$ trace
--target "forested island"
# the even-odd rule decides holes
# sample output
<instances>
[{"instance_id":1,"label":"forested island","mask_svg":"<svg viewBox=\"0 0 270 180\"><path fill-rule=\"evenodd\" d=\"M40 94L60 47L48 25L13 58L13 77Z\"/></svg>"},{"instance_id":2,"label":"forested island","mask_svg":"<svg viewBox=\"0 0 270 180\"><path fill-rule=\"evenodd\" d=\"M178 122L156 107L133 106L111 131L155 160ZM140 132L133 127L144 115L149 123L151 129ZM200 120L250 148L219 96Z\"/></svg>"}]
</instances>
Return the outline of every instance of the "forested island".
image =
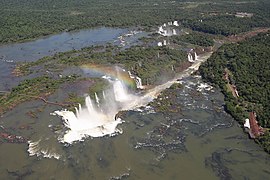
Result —
<instances>
[{"instance_id":1,"label":"forested island","mask_svg":"<svg viewBox=\"0 0 270 180\"><path fill-rule=\"evenodd\" d=\"M158 85L174 77L175 73L180 72L191 64L187 62L186 53L175 49L171 49L167 47L145 47L135 46L126 50L121 50L116 46L106 45L104 46L93 46L76 51L76 50L57 54L51 57L45 57L37 61L33 62L19 64L14 71L14 75L19 76L33 75L38 77L25 80L11 90L11 91L0 97L0 114L3 113L12 108L16 105L27 100L44 96L45 97L55 92L60 85L65 83L79 81L87 79L91 81L93 78L80 77L80 76L76 74L62 77L63 70L75 67L79 68L83 66L97 66L101 65L106 67L119 65L130 71L143 79L143 84L148 85ZM94 86L98 85L94 90L90 88L89 93L99 92L103 87L97 83L103 80L100 77L99 80L94 82ZM66 104L74 105L68 99Z\"/></svg>"}]
</instances>

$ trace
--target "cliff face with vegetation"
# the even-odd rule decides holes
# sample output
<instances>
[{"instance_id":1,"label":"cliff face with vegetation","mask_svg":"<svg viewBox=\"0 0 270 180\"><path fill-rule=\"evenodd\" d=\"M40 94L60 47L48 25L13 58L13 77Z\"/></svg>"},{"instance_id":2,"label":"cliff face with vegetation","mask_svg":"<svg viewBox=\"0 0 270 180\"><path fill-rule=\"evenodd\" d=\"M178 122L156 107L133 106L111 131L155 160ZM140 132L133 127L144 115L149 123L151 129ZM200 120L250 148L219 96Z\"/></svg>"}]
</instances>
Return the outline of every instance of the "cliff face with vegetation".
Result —
<instances>
[{"instance_id":1,"label":"cliff face with vegetation","mask_svg":"<svg viewBox=\"0 0 270 180\"><path fill-rule=\"evenodd\" d=\"M260 125L266 129L265 134L262 136L257 138L257 141L262 144L266 151L270 153L270 137L269 133L270 123L270 82L269 84L270 76L269 51L270 47L270 33L268 32L256 36L239 43L223 45L218 51L213 54L211 58L201 66L199 70L204 79L213 83L220 87L225 96L226 109L241 125L247 117L248 119L248 112L255 111L257 115L257 119ZM238 97L232 92L236 90L239 96Z\"/></svg>"}]
</instances>

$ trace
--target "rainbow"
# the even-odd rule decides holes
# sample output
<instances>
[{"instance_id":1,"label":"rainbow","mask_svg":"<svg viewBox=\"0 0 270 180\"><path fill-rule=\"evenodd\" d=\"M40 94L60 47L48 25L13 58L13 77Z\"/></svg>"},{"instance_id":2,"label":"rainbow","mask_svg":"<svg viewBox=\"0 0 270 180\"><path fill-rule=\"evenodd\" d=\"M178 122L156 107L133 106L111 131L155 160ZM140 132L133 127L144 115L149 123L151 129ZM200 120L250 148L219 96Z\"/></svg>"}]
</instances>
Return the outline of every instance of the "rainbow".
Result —
<instances>
[{"instance_id":1,"label":"rainbow","mask_svg":"<svg viewBox=\"0 0 270 180\"><path fill-rule=\"evenodd\" d=\"M135 83L134 79L130 78L129 74L122 68L121 68L117 66L109 66L99 65L91 64L88 64L80 66L81 69L92 72L93 73L105 75L109 76L113 78L118 79L124 83L127 87L135 88L136 87L136 83Z\"/></svg>"}]
</instances>

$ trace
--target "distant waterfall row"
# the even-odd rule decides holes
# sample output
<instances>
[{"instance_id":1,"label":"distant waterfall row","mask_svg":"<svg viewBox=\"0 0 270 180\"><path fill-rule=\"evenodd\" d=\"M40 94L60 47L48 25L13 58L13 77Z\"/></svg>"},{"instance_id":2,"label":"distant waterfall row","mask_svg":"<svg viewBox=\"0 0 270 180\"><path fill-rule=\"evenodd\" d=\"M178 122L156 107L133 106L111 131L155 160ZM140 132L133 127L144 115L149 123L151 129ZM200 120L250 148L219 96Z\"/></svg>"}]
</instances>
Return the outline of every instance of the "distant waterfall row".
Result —
<instances>
[{"instance_id":1,"label":"distant waterfall row","mask_svg":"<svg viewBox=\"0 0 270 180\"><path fill-rule=\"evenodd\" d=\"M178 27L179 26L178 21L174 21L172 22L164 23L163 25L158 28L158 33L164 36L169 36L176 35L177 33L175 29L170 26L174 26Z\"/></svg>"}]
</instances>

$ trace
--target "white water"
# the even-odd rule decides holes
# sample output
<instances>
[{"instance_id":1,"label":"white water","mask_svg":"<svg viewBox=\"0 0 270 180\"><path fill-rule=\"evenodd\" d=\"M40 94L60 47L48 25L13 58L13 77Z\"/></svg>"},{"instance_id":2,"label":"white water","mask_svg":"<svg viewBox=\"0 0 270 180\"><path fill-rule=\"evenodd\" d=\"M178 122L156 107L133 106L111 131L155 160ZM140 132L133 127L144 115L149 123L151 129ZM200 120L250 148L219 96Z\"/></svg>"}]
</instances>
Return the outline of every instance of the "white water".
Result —
<instances>
[{"instance_id":1,"label":"white water","mask_svg":"<svg viewBox=\"0 0 270 180\"><path fill-rule=\"evenodd\" d=\"M144 89L143 84L142 86L142 81L140 77L136 76L136 85L138 89Z\"/></svg>"},{"instance_id":2,"label":"white water","mask_svg":"<svg viewBox=\"0 0 270 180\"><path fill-rule=\"evenodd\" d=\"M198 60L198 56L196 52L192 50L188 53L188 61L190 62L194 62ZM193 55L192 56L192 54L193 54ZM193 58L193 56L194 56L194 57Z\"/></svg>"},{"instance_id":3,"label":"white water","mask_svg":"<svg viewBox=\"0 0 270 180\"><path fill-rule=\"evenodd\" d=\"M121 129L117 128L118 124L120 124L123 122L120 118L114 119L117 113L122 110L130 110L135 109L142 106L145 106L151 101L163 90L169 87L174 83L178 82L177 80L181 78L189 76L192 73L199 68L200 64L208 58L211 54L210 52L204 56L199 56L197 61L189 68L174 79L163 84L155 87L149 90L145 94L140 96L128 93L124 85L121 81L117 79L113 81L109 77L105 77L113 83L113 88L112 90L114 98L108 98L109 95L103 93L104 99L104 103L98 107L94 104L92 102L89 96L86 97L85 102L85 107L76 109L76 115L71 111L64 110L56 111L52 114L60 116L64 120L64 124L68 129L63 137L60 138L60 142L71 143L75 141L80 141L89 136L94 137L102 137L107 135L111 136L119 133L123 133Z\"/></svg>"},{"instance_id":4,"label":"white water","mask_svg":"<svg viewBox=\"0 0 270 180\"><path fill-rule=\"evenodd\" d=\"M167 44L166 40L164 40L163 43L164 46L168 45Z\"/></svg>"},{"instance_id":5,"label":"white water","mask_svg":"<svg viewBox=\"0 0 270 180\"><path fill-rule=\"evenodd\" d=\"M32 156L36 155L37 157L41 156L47 158L52 158L59 159L61 156L58 154L54 152L53 152L52 148L48 148L44 149L40 148L39 144L40 142L40 140L35 142L29 141L28 140L28 145L29 147L27 151L28 151L30 156Z\"/></svg>"},{"instance_id":6,"label":"white water","mask_svg":"<svg viewBox=\"0 0 270 180\"><path fill-rule=\"evenodd\" d=\"M164 23L163 25L158 27L158 29L157 33L158 33L163 36L168 36L177 35L177 34L176 30L171 27L173 26L177 27L179 26L178 21L174 21L172 22Z\"/></svg>"},{"instance_id":7,"label":"white water","mask_svg":"<svg viewBox=\"0 0 270 180\"><path fill-rule=\"evenodd\" d=\"M97 105L99 106L100 104L100 100L98 96L97 97L97 93L95 93L95 97Z\"/></svg>"},{"instance_id":8,"label":"white water","mask_svg":"<svg viewBox=\"0 0 270 180\"><path fill-rule=\"evenodd\" d=\"M142 81L140 77L132 75L130 71L128 71L129 76L130 78L135 80L137 90L138 89L144 89L143 84L142 86Z\"/></svg>"},{"instance_id":9,"label":"white water","mask_svg":"<svg viewBox=\"0 0 270 180\"><path fill-rule=\"evenodd\" d=\"M119 80L117 80L113 83L113 87L115 99L116 101L121 102L127 101L131 99L131 97L127 92L126 88L123 83Z\"/></svg>"},{"instance_id":10,"label":"white water","mask_svg":"<svg viewBox=\"0 0 270 180\"><path fill-rule=\"evenodd\" d=\"M179 26L178 21L174 21L173 24L175 26Z\"/></svg>"},{"instance_id":11,"label":"white water","mask_svg":"<svg viewBox=\"0 0 270 180\"><path fill-rule=\"evenodd\" d=\"M194 58L195 61L198 60L198 56L196 52L194 54L195 60Z\"/></svg>"},{"instance_id":12,"label":"white water","mask_svg":"<svg viewBox=\"0 0 270 180\"><path fill-rule=\"evenodd\" d=\"M188 61L190 62L194 62L193 58L190 52L188 55Z\"/></svg>"}]
</instances>

